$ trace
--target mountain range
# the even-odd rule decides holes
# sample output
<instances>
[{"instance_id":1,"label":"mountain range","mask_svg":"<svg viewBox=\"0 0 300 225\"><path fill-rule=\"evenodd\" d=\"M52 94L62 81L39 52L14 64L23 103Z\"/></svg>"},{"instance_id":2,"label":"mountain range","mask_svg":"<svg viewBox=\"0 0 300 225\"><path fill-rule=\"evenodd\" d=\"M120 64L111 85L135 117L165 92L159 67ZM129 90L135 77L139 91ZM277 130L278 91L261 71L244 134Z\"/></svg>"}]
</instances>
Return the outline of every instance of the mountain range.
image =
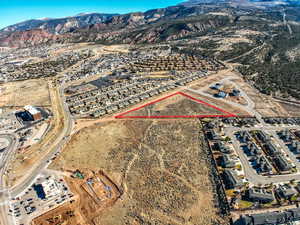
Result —
<instances>
[{"instance_id":1,"label":"mountain range","mask_svg":"<svg viewBox=\"0 0 300 225\"><path fill-rule=\"evenodd\" d=\"M139 12L124 14L107 14L89 13L58 19L50 19L30 20L10 26L0 30L0 46L7 47L24 47L57 43L72 43L89 42L99 44L146 44L166 44L176 51L183 53L211 57L224 61L235 63L237 70L250 82L264 93L299 98L300 94L300 10L299 1L287 0L274 1L256 0L191 0L175 6L159 9L155 9L144 12Z\"/></svg>"},{"instance_id":2,"label":"mountain range","mask_svg":"<svg viewBox=\"0 0 300 225\"><path fill-rule=\"evenodd\" d=\"M231 1L225 0L191 0L178 5L160 9L155 9L144 12L139 12L119 15L118 14L85 13L70 17L51 19L39 19L29 20L6 27L0 30L0 46L7 47L22 47L40 44L57 42L88 41L134 43L153 42L176 39L176 36L181 37L194 32L203 32L209 29L224 25L228 22L229 17L223 18L207 15L207 13L218 11L231 11L231 16L235 16L233 7L261 7L267 4L274 6L285 4L289 4L293 0L275 1L255 1L255 3L244 0L235 0ZM175 20L180 22L176 25L171 22ZM190 20L186 22L179 21L179 19ZM200 17L206 17L205 21Z\"/></svg>"}]
</instances>

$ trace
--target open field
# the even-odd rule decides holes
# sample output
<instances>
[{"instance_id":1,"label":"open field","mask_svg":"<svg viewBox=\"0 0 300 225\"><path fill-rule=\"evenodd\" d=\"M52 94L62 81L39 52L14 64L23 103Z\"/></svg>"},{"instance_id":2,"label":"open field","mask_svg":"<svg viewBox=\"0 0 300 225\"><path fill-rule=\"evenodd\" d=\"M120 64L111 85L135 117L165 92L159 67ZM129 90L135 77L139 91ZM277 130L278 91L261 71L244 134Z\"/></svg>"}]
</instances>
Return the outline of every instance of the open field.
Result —
<instances>
[{"instance_id":1,"label":"open field","mask_svg":"<svg viewBox=\"0 0 300 225\"><path fill-rule=\"evenodd\" d=\"M205 89L210 86L216 83L221 82L219 81L225 78L233 75L233 76L237 78L240 76L238 76L234 73L233 73L231 69L223 69L225 70L220 70L214 74L211 75L200 79L199 80L194 82L189 85L186 86L190 86L189 87L196 90L201 89Z\"/></svg>"},{"instance_id":2,"label":"open field","mask_svg":"<svg viewBox=\"0 0 300 225\"><path fill-rule=\"evenodd\" d=\"M10 106L15 107L28 105L43 106L50 106L50 99L49 95L48 84L46 80L40 79L38 80L32 80L22 81L0 84L0 96L1 94L0 103L0 107L6 106L4 107Z\"/></svg>"},{"instance_id":3,"label":"open field","mask_svg":"<svg viewBox=\"0 0 300 225\"><path fill-rule=\"evenodd\" d=\"M269 96L264 95L260 93L259 92L259 91L252 87L247 83L241 79L235 81L240 87L241 89L245 91L255 104L255 110L265 117L271 117L284 116L288 115L287 111L278 103L275 101Z\"/></svg>"},{"instance_id":4,"label":"open field","mask_svg":"<svg viewBox=\"0 0 300 225\"><path fill-rule=\"evenodd\" d=\"M62 170L102 170L120 188L121 197L114 205L99 213L93 220L94 224L109 225L138 224L195 224L204 225L212 224L214 220L226 225L218 216L213 204L213 195L209 178L209 173L206 162L203 158L202 145L198 139L200 130L200 123L196 120L151 121L136 120L119 120L107 122L81 130L76 134L58 159L51 164L51 168Z\"/></svg>"},{"instance_id":5,"label":"open field","mask_svg":"<svg viewBox=\"0 0 300 225\"><path fill-rule=\"evenodd\" d=\"M238 107L233 107L233 106L228 104L228 103L223 102L217 98L204 96L200 94L195 93L188 90L186 90L185 93L188 93L186 94L191 95L198 99L202 100L208 103L218 107L219 108L223 110L232 114L234 114L238 116L249 116L249 113L248 113L244 110Z\"/></svg>"},{"instance_id":6,"label":"open field","mask_svg":"<svg viewBox=\"0 0 300 225\"><path fill-rule=\"evenodd\" d=\"M171 95L164 99L161 99L157 102L153 102L152 104L146 105L140 109L126 114L124 116L132 117L137 116L156 117L189 116L199 116L222 115L228 115L222 112L217 109L210 106L200 100L189 95L185 95L185 93L179 92Z\"/></svg>"},{"instance_id":7,"label":"open field","mask_svg":"<svg viewBox=\"0 0 300 225\"><path fill-rule=\"evenodd\" d=\"M300 105L289 104L282 102L276 102L285 109L288 113L287 115L293 117L300 117Z\"/></svg>"},{"instance_id":8,"label":"open field","mask_svg":"<svg viewBox=\"0 0 300 225\"><path fill-rule=\"evenodd\" d=\"M235 87L244 91L251 99L255 104L255 109L264 117L273 117L284 116L289 115L289 112L279 103L275 101L269 96L263 94L253 87L248 83L236 72L231 69L221 70L215 74L210 76L203 80L199 80L199 82L194 84L190 86L192 89L205 91L212 85L219 82L225 78L229 78L236 85ZM219 101L215 98L211 98L215 103L217 105L222 108ZM225 63L230 69L234 64ZM242 104L245 102L239 102ZM236 113L238 115L242 115L237 113Z\"/></svg>"}]
</instances>

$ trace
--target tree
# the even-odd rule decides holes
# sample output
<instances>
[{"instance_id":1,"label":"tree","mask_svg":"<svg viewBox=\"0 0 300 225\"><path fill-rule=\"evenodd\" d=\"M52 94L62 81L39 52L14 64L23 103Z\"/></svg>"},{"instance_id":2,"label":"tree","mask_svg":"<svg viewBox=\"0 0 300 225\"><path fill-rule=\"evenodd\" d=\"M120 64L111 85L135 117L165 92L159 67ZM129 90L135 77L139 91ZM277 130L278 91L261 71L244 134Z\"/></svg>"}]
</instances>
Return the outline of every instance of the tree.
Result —
<instances>
[{"instance_id":1,"label":"tree","mask_svg":"<svg viewBox=\"0 0 300 225\"><path fill-rule=\"evenodd\" d=\"M224 141L229 142L231 141L231 138L227 136L228 137L225 137Z\"/></svg>"}]
</instances>

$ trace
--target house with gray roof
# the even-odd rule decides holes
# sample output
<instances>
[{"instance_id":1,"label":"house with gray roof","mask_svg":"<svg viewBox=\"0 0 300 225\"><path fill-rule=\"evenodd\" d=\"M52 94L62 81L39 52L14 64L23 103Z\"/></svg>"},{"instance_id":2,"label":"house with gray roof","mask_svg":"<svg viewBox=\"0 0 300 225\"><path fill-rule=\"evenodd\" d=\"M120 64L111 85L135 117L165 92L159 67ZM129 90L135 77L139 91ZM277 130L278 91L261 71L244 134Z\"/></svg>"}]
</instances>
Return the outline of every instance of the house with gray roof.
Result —
<instances>
[{"instance_id":1,"label":"house with gray roof","mask_svg":"<svg viewBox=\"0 0 300 225\"><path fill-rule=\"evenodd\" d=\"M247 215L242 215L236 224L241 225L282 225L300 220L300 208L296 208L294 209L290 209L285 211L279 212L269 212L257 214Z\"/></svg>"},{"instance_id":2,"label":"house with gray roof","mask_svg":"<svg viewBox=\"0 0 300 225\"><path fill-rule=\"evenodd\" d=\"M271 140L270 136L266 133L263 131L259 130L258 132L257 130L257 136L261 141L266 142Z\"/></svg>"},{"instance_id":3,"label":"house with gray roof","mask_svg":"<svg viewBox=\"0 0 300 225\"><path fill-rule=\"evenodd\" d=\"M280 185L276 190L277 195L281 198L285 199L289 199L296 195L298 193L295 188L288 184L284 184L286 185Z\"/></svg>"},{"instance_id":4,"label":"house with gray roof","mask_svg":"<svg viewBox=\"0 0 300 225\"><path fill-rule=\"evenodd\" d=\"M277 168L281 171L284 172L289 171L292 167L291 163L287 161L287 159L281 154L277 155L277 156L273 158L274 162L275 163Z\"/></svg>"},{"instance_id":5,"label":"house with gray roof","mask_svg":"<svg viewBox=\"0 0 300 225\"><path fill-rule=\"evenodd\" d=\"M245 198L249 201L263 203L268 203L274 201L274 199L275 199L272 191L269 191L263 188L250 188L246 191Z\"/></svg>"},{"instance_id":6,"label":"house with gray roof","mask_svg":"<svg viewBox=\"0 0 300 225\"><path fill-rule=\"evenodd\" d=\"M231 157L227 154L223 154L221 162L222 167L227 168L231 168L235 167L236 163L232 158L231 160Z\"/></svg>"},{"instance_id":7,"label":"house with gray roof","mask_svg":"<svg viewBox=\"0 0 300 225\"><path fill-rule=\"evenodd\" d=\"M237 174L234 170L230 169L225 169L225 171L223 173L224 182L227 188L229 189L233 189L238 188L243 186L243 182L241 178L239 178Z\"/></svg>"}]
</instances>

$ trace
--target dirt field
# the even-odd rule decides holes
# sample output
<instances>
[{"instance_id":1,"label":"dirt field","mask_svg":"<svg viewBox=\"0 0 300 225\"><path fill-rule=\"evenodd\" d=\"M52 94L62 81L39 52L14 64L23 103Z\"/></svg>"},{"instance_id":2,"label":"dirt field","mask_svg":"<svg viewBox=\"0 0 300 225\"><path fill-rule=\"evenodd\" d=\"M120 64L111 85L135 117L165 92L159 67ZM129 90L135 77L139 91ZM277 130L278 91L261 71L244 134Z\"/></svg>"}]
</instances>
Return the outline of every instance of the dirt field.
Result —
<instances>
[{"instance_id":1,"label":"dirt field","mask_svg":"<svg viewBox=\"0 0 300 225\"><path fill-rule=\"evenodd\" d=\"M294 117L300 117L300 104L299 106L285 103L281 102L276 102L278 103L287 111L289 116Z\"/></svg>"},{"instance_id":2,"label":"dirt field","mask_svg":"<svg viewBox=\"0 0 300 225\"><path fill-rule=\"evenodd\" d=\"M153 224L192 224L207 225L220 220L213 205L213 196L206 163L202 158L201 144L198 139L201 124L196 120L176 120L170 121L118 120L108 122L82 130L75 135L60 157L50 167L55 169L72 170L78 169L83 170L87 168L94 170L101 170L112 179L120 189L121 197L114 205L101 212L93 221L96 225ZM221 221L220 224L227 224Z\"/></svg>"},{"instance_id":3,"label":"dirt field","mask_svg":"<svg viewBox=\"0 0 300 225\"><path fill-rule=\"evenodd\" d=\"M290 113L280 104L272 99L272 97L261 94L258 90L254 88L246 82L235 72L230 69L222 70L213 75L200 80L192 85L190 85L191 88L196 90L201 88L204 92L211 85L213 85L223 79L227 77L231 77L233 82L237 85L236 88L245 91L255 104L255 108L262 116L267 117L271 117L286 116ZM225 63L230 68L235 64L231 64ZM221 107L220 103L216 100L215 102Z\"/></svg>"},{"instance_id":4,"label":"dirt field","mask_svg":"<svg viewBox=\"0 0 300 225\"><path fill-rule=\"evenodd\" d=\"M255 108L262 116L266 117L270 117L287 116L288 114L287 110L286 110L277 102L269 96L261 94L260 92L241 79L234 80L236 84L237 83L241 89L245 91L255 104Z\"/></svg>"},{"instance_id":5,"label":"dirt field","mask_svg":"<svg viewBox=\"0 0 300 225\"><path fill-rule=\"evenodd\" d=\"M168 116L182 116L215 115L226 115L226 114L214 108L209 106L204 103L197 102L197 101L185 96L175 93L176 95L167 98L153 104L148 105L142 108L124 115L125 116L157 116L161 117ZM195 97L191 95L191 97Z\"/></svg>"},{"instance_id":6,"label":"dirt field","mask_svg":"<svg viewBox=\"0 0 300 225\"><path fill-rule=\"evenodd\" d=\"M193 92L186 90L185 92L189 95L193 95L194 97L202 100L208 103L218 107L219 108L227 112L234 114L238 116L249 116L249 114L245 111L241 109L228 104L221 101L216 98L211 97L207 97L200 94L197 94Z\"/></svg>"},{"instance_id":7,"label":"dirt field","mask_svg":"<svg viewBox=\"0 0 300 225\"><path fill-rule=\"evenodd\" d=\"M48 212L36 218L32 221L31 225L58 225L62 224L67 225L85 225L82 218L80 218L80 215L75 202L71 203L67 203L62 206Z\"/></svg>"},{"instance_id":8,"label":"dirt field","mask_svg":"<svg viewBox=\"0 0 300 225\"><path fill-rule=\"evenodd\" d=\"M47 81L40 79L38 80L33 80L14 82L12 83L0 84L0 96L1 94L0 103L0 107L5 106L11 106L15 107L28 105L41 106L50 106L50 100Z\"/></svg>"}]
</instances>

